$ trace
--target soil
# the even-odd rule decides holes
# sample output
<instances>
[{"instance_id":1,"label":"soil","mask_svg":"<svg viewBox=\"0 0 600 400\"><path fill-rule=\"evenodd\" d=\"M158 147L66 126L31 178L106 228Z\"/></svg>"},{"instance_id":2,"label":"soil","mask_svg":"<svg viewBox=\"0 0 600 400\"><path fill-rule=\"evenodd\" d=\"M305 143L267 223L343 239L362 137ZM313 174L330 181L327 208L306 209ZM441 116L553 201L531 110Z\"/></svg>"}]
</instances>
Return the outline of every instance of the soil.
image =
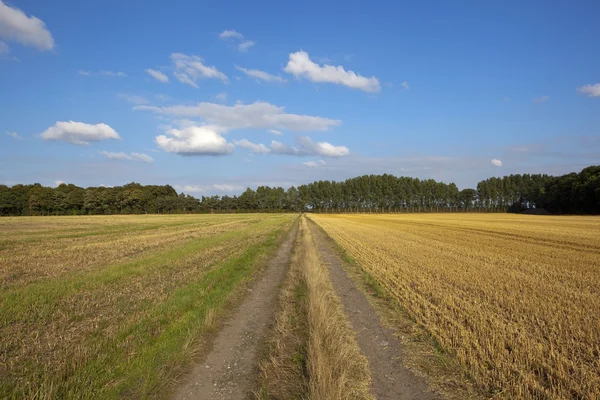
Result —
<instances>
[{"instance_id":1,"label":"soil","mask_svg":"<svg viewBox=\"0 0 600 400\"><path fill-rule=\"evenodd\" d=\"M394 335L393 330L383 325L376 311L369 302L364 294L347 274L338 253L331 248L325 234L313 223L309 223L312 234L315 239L321 260L329 267L330 278L336 293L340 298L347 316L356 334L356 338L361 351L368 360L372 378L372 394L378 399L398 399L427 400L440 399L441 397L430 389L423 378L417 376L403 365L403 353L401 341Z\"/></svg>"},{"instance_id":2,"label":"soil","mask_svg":"<svg viewBox=\"0 0 600 400\"><path fill-rule=\"evenodd\" d=\"M196 399L209 399L213 400L224 399L233 400L251 398L256 383L259 370L259 358L263 350L270 327L274 319L277 302L278 289L288 269L293 246L298 229L296 224L285 239L275 255L268 263L262 274L248 289L248 294L214 338L212 349L200 361L176 390L173 399L181 400Z\"/></svg>"}]
</instances>

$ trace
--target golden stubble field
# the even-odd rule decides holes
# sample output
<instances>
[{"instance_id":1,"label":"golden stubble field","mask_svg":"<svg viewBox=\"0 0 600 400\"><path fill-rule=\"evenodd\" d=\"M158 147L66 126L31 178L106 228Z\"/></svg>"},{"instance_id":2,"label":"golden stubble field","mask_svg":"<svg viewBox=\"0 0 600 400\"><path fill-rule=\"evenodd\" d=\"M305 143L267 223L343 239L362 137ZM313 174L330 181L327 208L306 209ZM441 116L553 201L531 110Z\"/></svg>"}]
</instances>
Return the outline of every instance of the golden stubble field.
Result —
<instances>
[{"instance_id":1,"label":"golden stubble field","mask_svg":"<svg viewBox=\"0 0 600 400\"><path fill-rule=\"evenodd\" d=\"M454 355L479 385L495 398L564 399L600 399L600 217L521 216L504 214L411 214L406 215L310 215L314 220L399 302L414 319L428 330L444 349Z\"/></svg>"},{"instance_id":2,"label":"golden stubble field","mask_svg":"<svg viewBox=\"0 0 600 400\"><path fill-rule=\"evenodd\" d=\"M178 215L0 218L0 398L138 398L158 395L177 373L179 367L188 362L201 335L210 328L236 288L253 274L257 261L276 245L281 234L289 229L297 216L276 214L236 215Z\"/></svg>"}]
</instances>

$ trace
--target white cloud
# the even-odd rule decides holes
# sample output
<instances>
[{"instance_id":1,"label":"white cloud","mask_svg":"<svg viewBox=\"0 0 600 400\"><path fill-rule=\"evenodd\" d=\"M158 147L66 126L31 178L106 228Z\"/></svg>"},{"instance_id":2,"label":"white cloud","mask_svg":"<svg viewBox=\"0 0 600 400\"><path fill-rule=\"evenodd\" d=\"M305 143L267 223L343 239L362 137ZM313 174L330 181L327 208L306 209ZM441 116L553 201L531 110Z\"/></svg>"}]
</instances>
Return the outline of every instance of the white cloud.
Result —
<instances>
[{"instance_id":1,"label":"white cloud","mask_svg":"<svg viewBox=\"0 0 600 400\"><path fill-rule=\"evenodd\" d=\"M1 41L0 42L0 56L3 55L7 54L11 51L10 50L8 46L5 42Z\"/></svg>"},{"instance_id":2,"label":"white cloud","mask_svg":"<svg viewBox=\"0 0 600 400\"><path fill-rule=\"evenodd\" d=\"M223 102L225 102L227 99L227 94L223 92L224 93L219 93L215 96L216 100Z\"/></svg>"},{"instance_id":3,"label":"white cloud","mask_svg":"<svg viewBox=\"0 0 600 400\"><path fill-rule=\"evenodd\" d=\"M577 88L577 91L581 94L586 95L589 97L600 97L600 83L595 83L597 84L590 84Z\"/></svg>"},{"instance_id":4,"label":"white cloud","mask_svg":"<svg viewBox=\"0 0 600 400\"><path fill-rule=\"evenodd\" d=\"M247 149L254 153L268 153L270 150L263 144L256 144L251 142L246 139L241 139L243 140L234 141L234 144L238 147L242 148Z\"/></svg>"},{"instance_id":5,"label":"white cloud","mask_svg":"<svg viewBox=\"0 0 600 400\"><path fill-rule=\"evenodd\" d=\"M224 40L231 40L238 41L238 50L245 52L251 47L255 45L255 41L248 40L240 33L234 30L225 30L219 34L219 37Z\"/></svg>"},{"instance_id":6,"label":"white cloud","mask_svg":"<svg viewBox=\"0 0 600 400\"><path fill-rule=\"evenodd\" d=\"M203 102L193 106L177 105L164 107L150 106L135 106L134 110L145 110L160 114L178 117L201 117L210 124L218 126L225 130L258 128L269 129L279 129L297 131L324 131L340 124L342 121L319 117L285 113L283 108L264 102L257 102L250 104L237 104L230 106L213 103Z\"/></svg>"},{"instance_id":7,"label":"white cloud","mask_svg":"<svg viewBox=\"0 0 600 400\"><path fill-rule=\"evenodd\" d=\"M225 30L218 36L222 39L226 39L233 38L240 39L240 40L244 38L242 34L234 30Z\"/></svg>"},{"instance_id":8,"label":"white cloud","mask_svg":"<svg viewBox=\"0 0 600 400\"><path fill-rule=\"evenodd\" d=\"M403 81L401 84L402 88L406 90L409 90L410 88L410 87L407 81Z\"/></svg>"},{"instance_id":9,"label":"white cloud","mask_svg":"<svg viewBox=\"0 0 600 400\"><path fill-rule=\"evenodd\" d=\"M98 141L110 139L120 139L119 134L112 128L108 125L103 123L95 124L89 124L81 122L69 121L57 121L55 125L49 128L40 135L41 138L45 140L59 140L74 144L83 145L87 144L92 141Z\"/></svg>"},{"instance_id":10,"label":"white cloud","mask_svg":"<svg viewBox=\"0 0 600 400\"><path fill-rule=\"evenodd\" d=\"M133 152L129 154L122 152L116 152L100 151L99 153L110 159L125 160L131 160L140 161L148 163L152 163L154 160L153 158L143 153L139 153Z\"/></svg>"},{"instance_id":11,"label":"white cloud","mask_svg":"<svg viewBox=\"0 0 600 400\"><path fill-rule=\"evenodd\" d=\"M178 185L174 185L175 189L182 192L193 193L199 193L207 191L204 187L192 185L186 185L182 186Z\"/></svg>"},{"instance_id":12,"label":"white cloud","mask_svg":"<svg viewBox=\"0 0 600 400\"><path fill-rule=\"evenodd\" d=\"M61 180L56 180L54 181L55 187L61 186L59 185L64 184L65 184L65 182Z\"/></svg>"},{"instance_id":13,"label":"white cloud","mask_svg":"<svg viewBox=\"0 0 600 400\"><path fill-rule=\"evenodd\" d=\"M146 69L145 71L151 76L157 80L163 83L167 83L170 81L169 80L168 76L161 72L156 70L150 69Z\"/></svg>"},{"instance_id":14,"label":"white cloud","mask_svg":"<svg viewBox=\"0 0 600 400\"><path fill-rule=\"evenodd\" d=\"M222 192L230 192L243 190L244 186L239 185L221 184L203 185L174 185L174 188L178 191L186 193L204 193L216 190Z\"/></svg>"},{"instance_id":15,"label":"white cloud","mask_svg":"<svg viewBox=\"0 0 600 400\"><path fill-rule=\"evenodd\" d=\"M226 184L213 184L212 187L213 188L219 191L226 192L238 191L244 188L243 187L243 186L232 185Z\"/></svg>"},{"instance_id":16,"label":"white cloud","mask_svg":"<svg viewBox=\"0 0 600 400\"><path fill-rule=\"evenodd\" d=\"M296 137L296 146L290 146L274 140L271 143L269 147L262 144L253 143L245 139L234 142L238 146L247 149L255 153L300 156L314 156L316 155L330 157L338 157L350 154L349 149L345 146L335 146L327 142L314 142L308 137Z\"/></svg>"},{"instance_id":17,"label":"white cloud","mask_svg":"<svg viewBox=\"0 0 600 400\"><path fill-rule=\"evenodd\" d=\"M180 130L172 128L165 131L166 135L160 135L155 138L156 144L165 151L182 155L213 155L213 156L229 154L233 152L233 144L229 143L223 138L219 129L214 126L205 125L201 126L190 126Z\"/></svg>"},{"instance_id":18,"label":"white cloud","mask_svg":"<svg viewBox=\"0 0 600 400\"><path fill-rule=\"evenodd\" d=\"M101 70L97 72L92 71L80 70L79 69L78 74L84 76L98 75L108 77L124 77L128 76L123 72L121 72L109 71Z\"/></svg>"},{"instance_id":19,"label":"white cloud","mask_svg":"<svg viewBox=\"0 0 600 400\"><path fill-rule=\"evenodd\" d=\"M24 138L20 136L17 132L6 132L6 136L7 135L15 139L20 140L24 140Z\"/></svg>"},{"instance_id":20,"label":"white cloud","mask_svg":"<svg viewBox=\"0 0 600 400\"><path fill-rule=\"evenodd\" d=\"M550 98L549 96L542 96L532 99L533 102L539 104L547 102Z\"/></svg>"},{"instance_id":21,"label":"white cloud","mask_svg":"<svg viewBox=\"0 0 600 400\"><path fill-rule=\"evenodd\" d=\"M491 162L492 165L497 167L501 167L503 166L503 162L501 160L497 159L492 159Z\"/></svg>"},{"instance_id":22,"label":"white cloud","mask_svg":"<svg viewBox=\"0 0 600 400\"><path fill-rule=\"evenodd\" d=\"M278 130L274 129L269 129L268 132L274 135L278 135L278 136L282 135L282 132Z\"/></svg>"},{"instance_id":23,"label":"white cloud","mask_svg":"<svg viewBox=\"0 0 600 400\"><path fill-rule=\"evenodd\" d=\"M213 66L208 66L204 65L200 57L192 55L187 55L180 53L171 53L171 59L174 65L174 76L182 83L198 88L197 81L202 78L218 79L224 82L228 82L228 77Z\"/></svg>"},{"instance_id":24,"label":"white cloud","mask_svg":"<svg viewBox=\"0 0 600 400\"><path fill-rule=\"evenodd\" d=\"M138 105L148 104L150 102L145 97L137 95L126 94L124 93L120 93L116 96L121 99L133 104Z\"/></svg>"},{"instance_id":25,"label":"white cloud","mask_svg":"<svg viewBox=\"0 0 600 400\"><path fill-rule=\"evenodd\" d=\"M22 10L5 5L3 1L0 0L0 37L10 41L15 41L26 46L31 46L43 51L48 51L54 49L54 40L50 32L43 21L33 16L28 17Z\"/></svg>"},{"instance_id":26,"label":"white cloud","mask_svg":"<svg viewBox=\"0 0 600 400\"><path fill-rule=\"evenodd\" d=\"M262 80L268 82L274 82L283 83L287 81L281 77L270 74L264 71L253 69L248 69L237 66L235 66L236 69L242 72L251 77Z\"/></svg>"},{"instance_id":27,"label":"white cloud","mask_svg":"<svg viewBox=\"0 0 600 400\"><path fill-rule=\"evenodd\" d=\"M245 40L238 45L238 49L243 52L247 52L249 48L255 45L255 41Z\"/></svg>"},{"instance_id":28,"label":"white cloud","mask_svg":"<svg viewBox=\"0 0 600 400\"><path fill-rule=\"evenodd\" d=\"M335 66L327 65L321 66L310 60L308 53L301 51L290 54L288 63L284 70L289 73L293 74L297 78L305 78L318 83L324 82L344 85L351 88L371 92L376 92L380 90L380 84L377 78L373 77L364 77L359 75L352 71L347 71L341 66Z\"/></svg>"},{"instance_id":29,"label":"white cloud","mask_svg":"<svg viewBox=\"0 0 600 400\"><path fill-rule=\"evenodd\" d=\"M303 165L313 168L320 167L318 166L326 165L326 163L324 160L320 160L316 162L314 161L304 162Z\"/></svg>"}]
</instances>

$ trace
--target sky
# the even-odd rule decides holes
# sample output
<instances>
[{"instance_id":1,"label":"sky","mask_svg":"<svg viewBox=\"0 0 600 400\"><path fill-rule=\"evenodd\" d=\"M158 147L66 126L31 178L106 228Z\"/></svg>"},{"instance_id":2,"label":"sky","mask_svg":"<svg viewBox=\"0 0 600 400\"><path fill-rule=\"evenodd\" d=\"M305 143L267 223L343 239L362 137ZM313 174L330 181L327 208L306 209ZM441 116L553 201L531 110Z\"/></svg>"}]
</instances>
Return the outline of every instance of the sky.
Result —
<instances>
[{"instance_id":1,"label":"sky","mask_svg":"<svg viewBox=\"0 0 600 400\"><path fill-rule=\"evenodd\" d=\"M277 1L162 1L0 0L0 184L37 183L52 187L64 182L84 186L115 186L133 182L170 185L190 195L234 194L262 185L290 187L318 180L340 180L366 174L389 174L456 183L461 188L474 187L482 179L516 173L564 174L600 163L600 22L600 1L433 1L411 2L371 1L305 1L300 3Z\"/></svg>"}]
</instances>

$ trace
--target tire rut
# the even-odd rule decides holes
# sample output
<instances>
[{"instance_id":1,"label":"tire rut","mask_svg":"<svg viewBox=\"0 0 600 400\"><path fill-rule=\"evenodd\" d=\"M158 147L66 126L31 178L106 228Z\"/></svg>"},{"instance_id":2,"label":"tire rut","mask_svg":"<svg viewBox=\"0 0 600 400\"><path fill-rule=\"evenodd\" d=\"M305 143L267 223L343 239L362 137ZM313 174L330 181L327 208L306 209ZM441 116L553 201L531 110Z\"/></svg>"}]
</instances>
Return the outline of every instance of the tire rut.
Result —
<instances>
[{"instance_id":1,"label":"tire rut","mask_svg":"<svg viewBox=\"0 0 600 400\"><path fill-rule=\"evenodd\" d=\"M185 381L174 391L173 399L178 400L219 400L224 399L233 400L250 398L255 385L259 370L258 361L265 338L269 332L269 327L273 322L277 301L278 288L284 277L289 265L292 250L298 230L298 223L294 225L273 258L268 261L266 268L248 290L248 294L216 335L211 349L186 377Z\"/></svg>"},{"instance_id":2,"label":"tire rut","mask_svg":"<svg viewBox=\"0 0 600 400\"><path fill-rule=\"evenodd\" d=\"M401 341L394 335L393 330L382 325L380 318L363 293L348 275L339 256L328 244L329 239L312 221L309 225L316 242L320 257L322 262L328 265L330 276L334 289L340 298L347 316L356 334L356 338L361 351L368 360L372 379L372 394L378 399L386 399L400 400L404 399L419 400L436 400L442 398L431 390L422 378L417 376L405 367L402 362L403 354Z\"/></svg>"}]
</instances>

